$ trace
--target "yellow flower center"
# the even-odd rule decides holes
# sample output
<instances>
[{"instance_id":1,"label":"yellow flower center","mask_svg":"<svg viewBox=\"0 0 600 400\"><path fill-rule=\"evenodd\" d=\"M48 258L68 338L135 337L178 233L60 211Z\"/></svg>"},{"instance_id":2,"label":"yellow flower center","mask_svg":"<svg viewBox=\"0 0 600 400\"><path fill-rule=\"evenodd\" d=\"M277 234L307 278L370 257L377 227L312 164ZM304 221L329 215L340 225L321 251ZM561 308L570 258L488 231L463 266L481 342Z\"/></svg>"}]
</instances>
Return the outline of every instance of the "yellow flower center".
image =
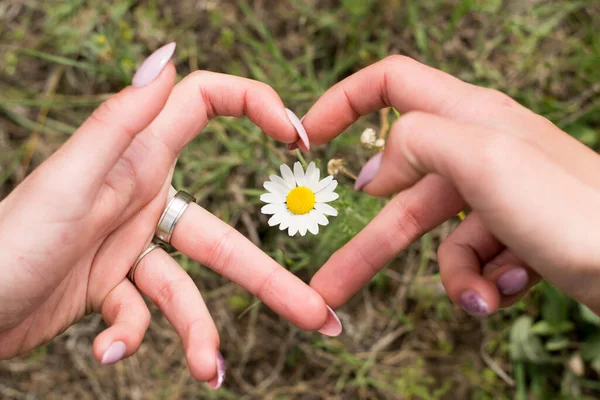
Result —
<instances>
[{"instance_id":1,"label":"yellow flower center","mask_svg":"<svg viewBox=\"0 0 600 400\"><path fill-rule=\"evenodd\" d=\"M299 215L306 214L310 212L313 208L316 202L315 194L308 188L303 186L299 186L291 190L288 194L286 199L286 203L289 210L293 213Z\"/></svg>"}]
</instances>

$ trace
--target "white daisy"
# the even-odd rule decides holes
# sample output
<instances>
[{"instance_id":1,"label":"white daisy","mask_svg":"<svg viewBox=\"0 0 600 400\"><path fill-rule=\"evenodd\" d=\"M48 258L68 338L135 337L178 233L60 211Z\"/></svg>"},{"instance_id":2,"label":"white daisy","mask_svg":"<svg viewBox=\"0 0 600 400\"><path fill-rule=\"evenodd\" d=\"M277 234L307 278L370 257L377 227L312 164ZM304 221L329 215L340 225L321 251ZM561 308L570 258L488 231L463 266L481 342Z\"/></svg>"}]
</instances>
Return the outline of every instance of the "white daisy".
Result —
<instances>
[{"instance_id":1,"label":"white daisy","mask_svg":"<svg viewBox=\"0 0 600 400\"><path fill-rule=\"evenodd\" d=\"M264 194L259 198L268 204L261 209L262 214L272 215L268 222L270 227L278 225L280 230L288 229L288 235L293 236L299 232L303 237L308 231L315 235L319 233L319 225L327 226L329 222L327 216L337 216L337 211L326 203L336 200L340 196L334 191L338 183L331 175L320 181L320 172L312 161L305 172L300 162L295 162L293 172L286 164L280 165L281 176L271 175L270 180L264 183L264 187L269 193Z\"/></svg>"}]
</instances>

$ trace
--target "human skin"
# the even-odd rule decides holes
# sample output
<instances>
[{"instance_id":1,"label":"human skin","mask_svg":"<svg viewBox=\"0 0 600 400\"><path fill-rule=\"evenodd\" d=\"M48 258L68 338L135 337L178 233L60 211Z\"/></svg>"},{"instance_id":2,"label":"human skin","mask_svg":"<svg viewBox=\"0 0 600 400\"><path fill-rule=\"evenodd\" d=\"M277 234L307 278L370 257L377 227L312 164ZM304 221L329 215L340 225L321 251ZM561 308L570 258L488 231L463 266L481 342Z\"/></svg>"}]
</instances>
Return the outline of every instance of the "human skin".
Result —
<instances>
[{"instance_id":1,"label":"human skin","mask_svg":"<svg viewBox=\"0 0 600 400\"><path fill-rule=\"evenodd\" d=\"M338 308L387 263L414 240L469 205L474 211L438 249L441 275L450 297L474 315L484 316L515 301L542 276L598 313L600 304L596 291L600 258L596 244L600 220L598 206L600 183L595 179L600 157L547 121L498 92L476 87L403 57L391 57L360 72L330 89L309 112L303 122L312 144L326 144L361 116L384 106L394 106L405 115L394 125L384 154L367 164L356 187L378 196L398 195L360 234L332 256L311 281L312 290L273 261L240 234L197 205L191 205L176 227L172 241L177 249L241 285L300 328L338 335L341 327L327 305ZM114 362L137 351L149 322L149 312L138 290L125 277L132 264L149 242L166 201L173 168L180 150L216 115L247 116L273 138L308 149L288 119L281 100L268 86L249 80L205 72L194 73L173 88L175 70L169 62L158 73L148 66L140 79L100 107L59 151L42 165L0 203L0 261L0 359L22 354L53 337L90 312L101 312L110 327L96 338L93 351L98 361ZM157 304L181 336L192 375L216 388L223 382L217 330L193 282L163 250L155 250L142 261L135 278L139 290Z\"/></svg>"},{"instance_id":2,"label":"human skin","mask_svg":"<svg viewBox=\"0 0 600 400\"><path fill-rule=\"evenodd\" d=\"M202 71L192 73L175 86L175 68L169 60L175 48L174 43L165 46L149 57L133 79L133 84L103 103L65 144L29 176L0 203L0 359L22 354L51 339L91 312L101 313L109 327L96 337L92 351L99 362L109 364L136 353L149 324L150 314L140 292L144 294L159 307L181 337L192 376L216 388L222 384L225 370L219 350L219 336L208 310L193 281L163 249L151 251L140 263L135 276L136 288L126 277L130 267L152 239L157 222L165 207L174 166L181 149L199 133L214 116L223 115L240 117L246 115L269 135L285 143L295 142L299 137L278 95L267 85L247 79ZM172 243L178 250L244 287L279 314L300 328L332 335L340 334L341 327L319 294L274 261L238 232L196 204L191 203L174 230Z\"/></svg>"},{"instance_id":3,"label":"human skin","mask_svg":"<svg viewBox=\"0 0 600 400\"><path fill-rule=\"evenodd\" d=\"M403 56L391 56L349 77L327 91L302 119L312 145L325 144L340 134L360 117L383 107L393 106L404 115L393 125L384 152L369 161L359 175L356 188L375 196L396 196L365 229L331 257L312 279L311 284L333 308L339 307L359 290L394 257L420 236L470 206L472 212L439 247L438 258L441 276L449 297L474 316L483 317L513 303L542 277L596 312L600 312L600 247L598 241L600 230L600 156L546 120L500 92L472 85Z\"/></svg>"}]
</instances>

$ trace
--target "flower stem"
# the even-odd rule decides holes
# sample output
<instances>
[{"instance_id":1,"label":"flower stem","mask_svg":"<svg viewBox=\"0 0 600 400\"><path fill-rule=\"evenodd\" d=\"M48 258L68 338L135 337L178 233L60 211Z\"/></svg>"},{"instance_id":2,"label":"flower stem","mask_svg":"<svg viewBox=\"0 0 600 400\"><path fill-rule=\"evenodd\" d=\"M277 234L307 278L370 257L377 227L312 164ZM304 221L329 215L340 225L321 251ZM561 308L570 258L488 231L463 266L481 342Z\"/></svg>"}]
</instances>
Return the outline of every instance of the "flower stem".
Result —
<instances>
[{"instance_id":1,"label":"flower stem","mask_svg":"<svg viewBox=\"0 0 600 400\"><path fill-rule=\"evenodd\" d=\"M357 180L357 176L352 173L345 168L343 167L341 167L340 170L341 173L354 180Z\"/></svg>"},{"instance_id":2,"label":"flower stem","mask_svg":"<svg viewBox=\"0 0 600 400\"><path fill-rule=\"evenodd\" d=\"M300 150L296 150L296 154L298 158L298 159L302 165L305 171L308 165L308 164L306 160L303 156Z\"/></svg>"}]
</instances>

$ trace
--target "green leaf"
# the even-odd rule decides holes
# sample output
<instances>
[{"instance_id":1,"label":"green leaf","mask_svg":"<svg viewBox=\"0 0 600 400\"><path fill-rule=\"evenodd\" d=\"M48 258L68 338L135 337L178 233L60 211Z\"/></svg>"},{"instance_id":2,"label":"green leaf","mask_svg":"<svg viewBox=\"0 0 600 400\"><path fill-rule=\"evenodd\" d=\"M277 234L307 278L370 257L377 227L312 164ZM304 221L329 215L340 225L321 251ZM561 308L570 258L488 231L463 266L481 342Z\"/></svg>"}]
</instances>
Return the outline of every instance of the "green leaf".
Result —
<instances>
[{"instance_id":1,"label":"green leaf","mask_svg":"<svg viewBox=\"0 0 600 400\"><path fill-rule=\"evenodd\" d=\"M600 359L600 331L587 338L580 348L580 353L582 357L585 361L590 361Z\"/></svg>"},{"instance_id":2,"label":"green leaf","mask_svg":"<svg viewBox=\"0 0 600 400\"><path fill-rule=\"evenodd\" d=\"M542 336L548 336L566 333L571 332L574 328L574 324L570 321L562 321L553 325L547 321L543 320L536 323L532 326L531 331L534 334Z\"/></svg>"},{"instance_id":3,"label":"green leaf","mask_svg":"<svg viewBox=\"0 0 600 400\"><path fill-rule=\"evenodd\" d=\"M372 3L368 1L360 0L342 0L342 5L348 12L357 17L363 17L368 13Z\"/></svg>"},{"instance_id":4,"label":"green leaf","mask_svg":"<svg viewBox=\"0 0 600 400\"><path fill-rule=\"evenodd\" d=\"M545 347L548 351L558 351L566 349L569 346L570 342L568 338L563 336L556 336L551 338L546 342Z\"/></svg>"},{"instance_id":5,"label":"green leaf","mask_svg":"<svg viewBox=\"0 0 600 400\"><path fill-rule=\"evenodd\" d=\"M456 6L451 16L447 34L449 36L453 36L455 28L458 22L466 15L473 10L473 0L461 0Z\"/></svg>"},{"instance_id":6,"label":"green leaf","mask_svg":"<svg viewBox=\"0 0 600 400\"><path fill-rule=\"evenodd\" d=\"M408 15L409 25L412 29L416 44L421 54L426 55L428 54L428 41L423 22L420 19L418 8L414 4L410 3L408 6Z\"/></svg>"},{"instance_id":7,"label":"green leaf","mask_svg":"<svg viewBox=\"0 0 600 400\"><path fill-rule=\"evenodd\" d=\"M579 307L582 319L587 322L595 325L600 326L600 316L599 316L586 306L582 304L579 304Z\"/></svg>"},{"instance_id":8,"label":"green leaf","mask_svg":"<svg viewBox=\"0 0 600 400\"><path fill-rule=\"evenodd\" d=\"M542 319L553 325L556 325L563 321L569 321L569 308L575 302L553 286L545 282L542 288L543 298L541 305L541 309Z\"/></svg>"},{"instance_id":9,"label":"green leaf","mask_svg":"<svg viewBox=\"0 0 600 400\"><path fill-rule=\"evenodd\" d=\"M544 349L541 339L530 331L533 324L533 319L529 316L525 315L520 317L514 322L510 335L510 356L513 361L527 361L535 363L544 363L550 361L550 358Z\"/></svg>"}]
</instances>

